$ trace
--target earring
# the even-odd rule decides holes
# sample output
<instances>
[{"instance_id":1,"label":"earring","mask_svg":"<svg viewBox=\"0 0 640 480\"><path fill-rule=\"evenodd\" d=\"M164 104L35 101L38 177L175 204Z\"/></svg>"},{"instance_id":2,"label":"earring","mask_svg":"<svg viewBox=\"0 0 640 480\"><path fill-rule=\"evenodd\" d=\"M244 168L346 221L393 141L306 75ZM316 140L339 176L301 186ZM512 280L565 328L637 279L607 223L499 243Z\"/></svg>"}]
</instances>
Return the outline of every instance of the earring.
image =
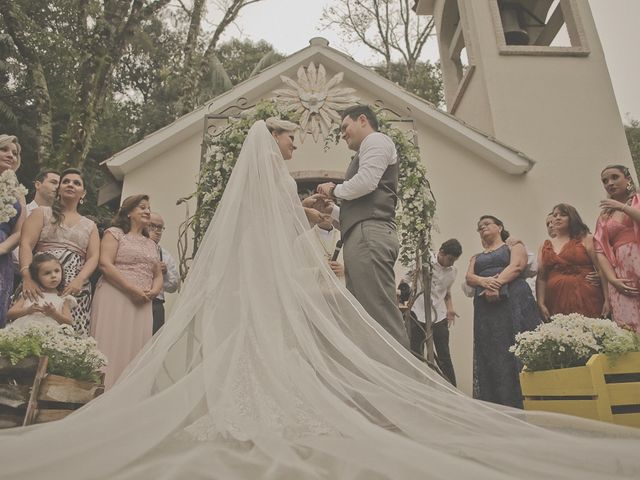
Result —
<instances>
[{"instance_id":1,"label":"earring","mask_svg":"<svg viewBox=\"0 0 640 480\"><path fill-rule=\"evenodd\" d=\"M634 187L632 183L633 182L629 182L627 185L626 189L628 192L632 192L634 191Z\"/></svg>"},{"instance_id":2,"label":"earring","mask_svg":"<svg viewBox=\"0 0 640 480\"><path fill-rule=\"evenodd\" d=\"M84 198L81 198L79 202L81 205L84 204Z\"/></svg>"}]
</instances>

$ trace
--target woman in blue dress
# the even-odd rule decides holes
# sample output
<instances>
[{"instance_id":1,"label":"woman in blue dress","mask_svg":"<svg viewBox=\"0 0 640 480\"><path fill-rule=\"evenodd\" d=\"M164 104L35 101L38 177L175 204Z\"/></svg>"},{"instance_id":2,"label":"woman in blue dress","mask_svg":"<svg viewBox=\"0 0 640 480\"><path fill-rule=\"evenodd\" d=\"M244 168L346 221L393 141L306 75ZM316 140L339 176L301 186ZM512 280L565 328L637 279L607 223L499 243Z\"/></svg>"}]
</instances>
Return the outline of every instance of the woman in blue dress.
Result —
<instances>
[{"instance_id":1,"label":"woman in blue dress","mask_svg":"<svg viewBox=\"0 0 640 480\"><path fill-rule=\"evenodd\" d=\"M510 248L505 242L509 235L501 221L494 216L486 215L479 219L477 228L484 250L472 258L467 272L466 283L475 288L474 303L474 398L510 406L522 408L522 396L519 381L519 372L522 367L508 348L515 343L515 335L520 332L534 329L542 320L531 290L522 275L527 263L527 253L523 243L517 243Z\"/></svg>"},{"instance_id":2,"label":"woman in blue dress","mask_svg":"<svg viewBox=\"0 0 640 480\"><path fill-rule=\"evenodd\" d=\"M4 172L17 170L20 165L20 146L16 137L2 134L0 138L0 180L2 184L0 215L4 221L0 222L0 328L4 328L6 321L6 314L13 285L14 270L11 253L18 244L20 233L26 210L23 197L15 192L5 190L13 190L7 186L13 181ZM7 209L15 209L15 214L10 215L8 219L4 219Z\"/></svg>"}]
</instances>

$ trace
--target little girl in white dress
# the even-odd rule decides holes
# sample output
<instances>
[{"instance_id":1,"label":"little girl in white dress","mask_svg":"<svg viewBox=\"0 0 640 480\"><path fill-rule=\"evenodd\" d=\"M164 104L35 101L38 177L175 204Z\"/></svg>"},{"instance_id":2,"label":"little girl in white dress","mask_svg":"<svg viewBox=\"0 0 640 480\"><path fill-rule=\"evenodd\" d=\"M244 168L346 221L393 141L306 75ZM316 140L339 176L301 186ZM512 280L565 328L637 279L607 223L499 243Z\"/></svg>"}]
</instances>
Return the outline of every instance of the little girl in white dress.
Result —
<instances>
[{"instance_id":1,"label":"little girl in white dress","mask_svg":"<svg viewBox=\"0 0 640 480\"><path fill-rule=\"evenodd\" d=\"M61 296L60 293L63 287L63 269L58 259L49 253L41 253L34 256L29 268L31 276L41 288L43 297L34 302L21 296L11 307L7 314L7 318L15 326L23 325L33 322L52 325L67 324L72 325L71 309L78 304L72 295Z\"/></svg>"}]
</instances>

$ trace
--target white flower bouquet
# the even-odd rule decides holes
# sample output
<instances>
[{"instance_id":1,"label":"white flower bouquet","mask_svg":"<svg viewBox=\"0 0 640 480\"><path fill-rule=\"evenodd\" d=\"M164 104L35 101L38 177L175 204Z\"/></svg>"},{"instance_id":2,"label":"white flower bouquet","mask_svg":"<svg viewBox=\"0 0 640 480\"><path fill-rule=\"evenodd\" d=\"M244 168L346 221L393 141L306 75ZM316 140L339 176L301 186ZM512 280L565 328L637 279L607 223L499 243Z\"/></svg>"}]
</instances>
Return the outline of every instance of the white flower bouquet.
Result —
<instances>
[{"instance_id":1,"label":"white flower bouquet","mask_svg":"<svg viewBox=\"0 0 640 480\"><path fill-rule=\"evenodd\" d=\"M45 355L49 357L48 368L49 373L84 381L99 382L102 368L107 364L107 359L97 348L96 339L76 335L72 327L67 325L56 326L34 322L27 322L23 325L16 326L10 325L0 331L0 357L5 357L14 365L26 357Z\"/></svg>"},{"instance_id":2,"label":"white flower bouquet","mask_svg":"<svg viewBox=\"0 0 640 480\"><path fill-rule=\"evenodd\" d=\"M25 196L28 192L24 186L20 184L13 170L5 170L0 176L0 223L4 223L10 220L17 212L14 205L18 200L21 197Z\"/></svg>"},{"instance_id":3,"label":"white flower bouquet","mask_svg":"<svg viewBox=\"0 0 640 480\"><path fill-rule=\"evenodd\" d=\"M593 354L601 353L616 357L628 352L640 351L640 336L634 332L621 328L608 319L592 319L576 313L567 315L554 315L551 322L539 325L534 331L523 332L516 335L516 343L509 348L524 365L527 371L537 371L582 366L586 363Z\"/></svg>"}]
</instances>

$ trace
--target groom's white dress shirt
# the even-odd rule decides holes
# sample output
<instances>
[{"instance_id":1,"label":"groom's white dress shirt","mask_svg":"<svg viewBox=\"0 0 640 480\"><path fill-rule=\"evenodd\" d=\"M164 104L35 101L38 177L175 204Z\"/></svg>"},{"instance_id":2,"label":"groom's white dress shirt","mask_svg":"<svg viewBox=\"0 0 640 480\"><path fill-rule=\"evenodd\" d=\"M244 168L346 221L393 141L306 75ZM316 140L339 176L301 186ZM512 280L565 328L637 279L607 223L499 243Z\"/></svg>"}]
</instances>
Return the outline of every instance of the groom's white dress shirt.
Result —
<instances>
[{"instance_id":1,"label":"groom's white dress shirt","mask_svg":"<svg viewBox=\"0 0 640 480\"><path fill-rule=\"evenodd\" d=\"M394 165L397 161L396 147L391 138L384 134L379 132L374 132L365 137L361 144L358 152L359 158L359 163L358 172L350 179L341 184L336 186L333 193L336 198L347 200L351 200L359 198L370 193L375 190L389 165ZM331 215L333 219L338 220L339 216L339 207L334 206Z\"/></svg>"}]
</instances>

